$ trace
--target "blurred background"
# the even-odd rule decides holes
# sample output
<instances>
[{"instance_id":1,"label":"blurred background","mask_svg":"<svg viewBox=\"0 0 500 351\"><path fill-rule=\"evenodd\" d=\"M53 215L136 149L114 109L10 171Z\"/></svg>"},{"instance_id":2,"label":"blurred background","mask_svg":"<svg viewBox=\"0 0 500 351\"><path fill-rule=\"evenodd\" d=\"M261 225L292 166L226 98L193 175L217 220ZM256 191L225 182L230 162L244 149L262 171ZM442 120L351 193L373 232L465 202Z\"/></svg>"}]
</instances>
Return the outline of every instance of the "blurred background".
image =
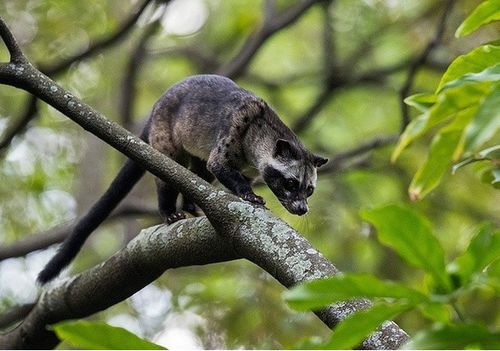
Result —
<instances>
[{"instance_id":1,"label":"blurred background","mask_svg":"<svg viewBox=\"0 0 500 351\"><path fill-rule=\"evenodd\" d=\"M59 83L111 119L138 133L153 104L169 86L189 75L214 72L228 76L266 100L299 135L309 149L332 159L319 176L317 191L310 200L310 213L303 218L288 214L264 185L256 188L275 214L291 224L342 271L374 273L377 277L402 280L417 287L425 284L420 275L377 241L369 227L359 219L359 209L383 204L410 202L406 189L426 154L431 137L419 140L392 165L389 159L407 112L401 109L401 95L434 90L450 60L476 46L498 37L498 26L490 26L464 38L456 39L453 32L480 0L445 1L439 0L382 0L278 1L220 0L127 1L3 0L0 4L0 15L7 21L29 59ZM18 305L34 302L39 292L35 282L36 275L56 250L56 242L75 218L85 212L107 187L125 160L123 156L44 103L34 103L23 91L4 86L0 87L0 316ZM329 331L313 314L291 311L282 300L283 287L258 267L244 260L172 270L131 298L92 317L129 330L168 347L215 348L291 348L306 338L327 336ZM476 179L473 171L466 167L455 175L447 174L444 182L425 199L412 205L430 218L448 257L453 257L466 246L474 227L486 219L500 225L498 193ZM123 204L114 219L103 224L89 240L66 276L104 261L144 228L158 223L154 179L148 174ZM500 300L494 296L482 296L482 305L468 304L472 314L499 325ZM418 314L406 313L396 321L410 334L429 323ZM11 250L15 242L29 243L25 249ZM0 47L0 60L8 61L8 52ZM418 62L428 48L424 61ZM443 21L443 34L438 33Z\"/></svg>"}]
</instances>

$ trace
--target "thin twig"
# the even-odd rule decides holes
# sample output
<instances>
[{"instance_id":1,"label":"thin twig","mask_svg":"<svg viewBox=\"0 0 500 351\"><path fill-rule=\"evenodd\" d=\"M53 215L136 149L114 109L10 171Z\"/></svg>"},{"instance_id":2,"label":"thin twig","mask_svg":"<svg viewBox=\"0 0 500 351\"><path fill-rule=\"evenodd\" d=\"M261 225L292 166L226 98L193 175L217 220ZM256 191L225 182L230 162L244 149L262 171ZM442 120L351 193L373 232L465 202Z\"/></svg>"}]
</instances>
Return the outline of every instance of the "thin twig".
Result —
<instances>
[{"instance_id":1,"label":"thin twig","mask_svg":"<svg viewBox=\"0 0 500 351\"><path fill-rule=\"evenodd\" d=\"M229 62L218 69L217 74L223 75L234 79L243 74L251 60L259 49L266 41L270 37L279 30L283 29L292 24L313 5L322 0L304 0L299 2L278 16L273 16L270 14L264 14L264 22L259 29L251 34L247 39L240 50ZM267 1L265 5L265 10L269 11L273 8Z\"/></svg>"},{"instance_id":2,"label":"thin twig","mask_svg":"<svg viewBox=\"0 0 500 351\"><path fill-rule=\"evenodd\" d=\"M400 132L403 132L410 121L409 106L403 101L409 94L417 73L417 72L422 65L426 63L431 52L439 45L442 40L444 33L446 22L452 10L455 0L447 0L433 38L429 42L421 53L411 64L409 68L407 77L405 82L401 88L400 93L401 119L401 123Z\"/></svg>"},{"instance_id":3,"label":"thin twig","mask_svg":"<svg viewBox=\"0 0 500 351\"><path fill-rule=\"evenodd\" d=\"M158 30L161 18L161 17L148 25L148 26L142 34L126 65L124 77L121 85L122 89L121 94L121 101L119 105L120 115L122 121L122 125L127 129L131 130L133 123L133 116L135 99L137 76L138 78L139 71L142 67L148 53L146 49L148 41Z\"/></svg>"},{"instance_id":4,"label":"thin twig","mask_svg":"<svg viewBox=\"0 0 500 351\"><path fill-rule=\"evenodd\" d=\"M20 240L9 245L2 245L0 248L0 261L10 258L24 256L34 251L47 248L52 245L63 241L72 231L78 220L76 220L67 224L59 226L43 232L29 235ZM106 222L114 221L128 217L148 216L157 217L157 209L128 206L117 209L115 213L111 215L107 218Z\"/></svg>"},{"instance_id":5,"label":"thin twig","mask_svg":"<svg viewBox=\"0 0 500 351\"><path fill-rule=\"evenodd\" d=\"M38 112L38 98L30 94L25 104L25 111L20 118L15 120L11 126L10 124L8 128L5 132L0 141L0 150L2 150L9 146L12 141L14 137L22 133L25 129L31 120L35 117Z\"/></svg>"},{"instance_id":6,"label":"thin twig","mask_svg":"<svg viewBox=\"0 0 500 351\"><path fill-rule=\"evenodd\" d=\"M103 49L111 46L117 43L126 36L129 31L133 29L135 24L146 8L154 0L145 0L133 14L120 25L118 29L110 35L96 40L85 49L70 56L57 63L47 64L40 64L39 67L40 71L49 76L53 76L62 72L68 68L74 63L87 58L93 55Z\"/></svg>"},{"instance_id":7,"label":"thin twig","mask_svg":"<svg viewBox=\"0 0 500 351\"><path fill-rule=\"evenodd\" d=\"M15 63L26 63L27 61L18 44L14 36L7 26L3 19L0 22L0 36L5 44L5 45L9 52L10 56L10 62Z\"/></svg>"}]
</instances>

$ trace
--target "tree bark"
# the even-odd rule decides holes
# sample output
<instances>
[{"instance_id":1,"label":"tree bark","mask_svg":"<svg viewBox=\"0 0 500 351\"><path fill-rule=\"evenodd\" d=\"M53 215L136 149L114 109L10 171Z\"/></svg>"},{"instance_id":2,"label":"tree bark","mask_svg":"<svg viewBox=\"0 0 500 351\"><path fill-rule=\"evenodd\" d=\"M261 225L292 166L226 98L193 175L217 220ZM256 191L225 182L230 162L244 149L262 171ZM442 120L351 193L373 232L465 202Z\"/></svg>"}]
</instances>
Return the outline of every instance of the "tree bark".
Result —
<instances>
[{"instance_id":1,"label":"tree bark","mask_svg":"<svg viewBox=\"0 0 500 351\"><path fill-rule=\"evenodd\" d=\"M107 261L43 293L36 305L20 326L11 332L0 337L0 346L6 348L45 348L55 346L58 342L53 332L46 329L47 325L66 319L84 317L118 303L154 280L166 269L189 265L219 262L237 258L246 258L258 265L275 277L286 287L308 280L337 274L337 269L318 252L298 233L263 207L253 205L212 186L104 116L77 98L32 66L24 56L4 21L0 17L0 34L11 55L10 63L0 63L0 84L11 85L30 92L133 160L156 176L172 185L195 202L203 210L207 217L183 221L168 227L157 227L148 230ZM375 333L364 341L362 347L369 349L391 349L399 347L409 339L405 332L392 322L387 322ZM331 328L340 321L353 312L371 306L367 300L355 300L332 305L318 312L318 316Z\"/></svg>"}]
</instances>

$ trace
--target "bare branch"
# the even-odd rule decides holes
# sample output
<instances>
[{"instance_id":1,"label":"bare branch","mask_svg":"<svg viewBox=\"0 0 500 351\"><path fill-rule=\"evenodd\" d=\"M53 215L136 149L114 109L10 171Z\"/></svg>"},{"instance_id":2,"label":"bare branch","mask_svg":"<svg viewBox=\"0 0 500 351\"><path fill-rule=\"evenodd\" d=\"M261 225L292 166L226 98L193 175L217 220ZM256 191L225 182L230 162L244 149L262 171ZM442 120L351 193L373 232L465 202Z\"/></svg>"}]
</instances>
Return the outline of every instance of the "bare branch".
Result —
<instances>
[{"instance_id":1,"label":"bare branch","mask_svg":"<svg viewBox=\"0 0 500 351\"><path fill-rule=\"evenodd\" d=\"M240 76L245 70L257 51L266 41L271 36L278 31L285 28L293 23L312 6L323 0L302 0L290 8L277 17L276 16L264 15L265 20L260 29L252 33L247 39L237 54L226 64L218 69L217 73L228 77L235 78ZM266 3L266 9L274 8L267 3Z\"/></svg>"},{"instance_id":2,"label":"bare branch","mask_svg":"<svg viewBox=\"0 0 500 351\"><path fill-rule=\"evenodd\" d=\"M328 173L337 172L341 170L345 170L347 162L348 164L353 159L358 158L363 156L367 153L379 148L395 143L399 137L398 135L387 136L377 137L370 140L350 149L340 152L331 157L329 161L326 165L319 169L320 172L324 172ZM358 167L366 164L366 159L362 159L359 163L350 164L349 168L354 167Z\"/></svg>"},{"instance_id":3,"label":"bare branch","mask_svg":"<svg viewBox=\"0 0 500 351\"><path fill-rule=\"evenodd\" d=\"M61 73L68 68L74 63L89 57L97 53L101 50L116 43L124 37L132 28L146 8L153 0L145 0L129 19L125 20L121 26L117 30L107 37L97 40L86 49L78 53L59 62L50 64L40 64L40 70L51 77ZM30 121L36 118L38 112L37 107L37 98L32 97L27 100L25 110L26 112L11 125L0 142L0 150L7 147L15 136L23 132ZM4 40L11 54L11 58L18 57L15 62L20 62L25 59L12 34L3 21L0 21L0 34Z\"/></svg>"},{"instance_id":4,"label":"bare branch","mask_svg":"<svg viewBox=\"0 0 500 351\"><path fill-rule=\"evenodd\" d=\"M447 19L452 11L455 0L447 0L443 9L443 11L434 35L422 52L411 64L409 68L407 77L405 82L401 88L400 93L401 119L401 123L400 132L402 133L410 121L409 110L409 106L403 101L409 94L419 68L427 61L430 54L440 43L444 34L445 27Z\"/></svg>"},{"instance_id":5,"label":"bare branch","mask_svg":"<svg viewBox=\"0 0 500 351\"><path fill-rule=\"evenodd\" d=\"M5 132L0 141L0 150L4 149L9 146L12 141L14 137L18 135L24 131L29 123L36 115L38 111L38 100L34 95L30 95L27 100L25 104L25 111L21 117L15 121L15 124L9 125L9 128Z\"/></svg>"},{"instance_id":6,"label":"bare branch","mask_svg":"<svg viewBox=\"0 0 500 351\"><path fill-rule=\"evenodd\" d=\"M70 223L50 229L50 230L26 236L21 240L15 242L9 245L2 245L0 248L0 261L10 258L24 256L34 251L47 248L52 245L63 241L72 231L78 220L75 220ZM105 223L107 223L129 217L145 216L158 217L157 210L152 208L146 208L131 206L127 206L119 208L107 218Z\"/></svg>"},{"instance_id":7,"label":"bare branch","mask_svg":"<svg viewBox=\"0 0 500 351\"><path fill-rule=\"evenodd\" d=\"M118 29L110 35L96 40L85 49L57 63L49 64L40 64L39 67L42 72L49 76L57 75L68 68L74 63L87 58L104 49L117 43L126 36L129 31L133 29L135 24L146 8L154 0L145 0L133 14L129 18L124 21ZM168 0L164 1L168 3Z\"/></svg>"},{"instance_id":8,"label":"bare branch","mask_svg":"<svg viewBox=\"0 0 500 351\"><path fill-rule=\"evenodd\" d=\"M27 61L20 47L17 42L17 41L5 22L2 19L0 22L0 36L8 50L10 55L10 62L15 63L26 63Z\"/></svg>"},{"instance_id":9,"label":"bare branch","mask_svg":"<svg viewBox=\"0 0 500 351\"><path fill-rule=\"evenodd\" d=\"M126 65L124 77L121 85L122 89L121 94L121 101L119 105L120 117L122 121L122 125L127 129L131 130L133 123L133 117L136 87L136 83L140 68L142 67L147 55L146 47L149 40L158 30L160 23L160 19L159 19L149 24L142 34Z\"/></svg>"}]
</instances>

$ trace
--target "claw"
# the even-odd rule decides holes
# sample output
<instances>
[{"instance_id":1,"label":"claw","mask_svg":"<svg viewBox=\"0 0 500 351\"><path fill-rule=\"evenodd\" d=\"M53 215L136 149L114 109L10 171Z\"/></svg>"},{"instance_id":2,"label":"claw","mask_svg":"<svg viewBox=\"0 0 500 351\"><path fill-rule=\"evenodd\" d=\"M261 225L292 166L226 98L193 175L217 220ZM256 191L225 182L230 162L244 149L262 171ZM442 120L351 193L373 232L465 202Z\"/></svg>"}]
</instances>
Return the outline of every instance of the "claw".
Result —
<instances>
[{"instance_id":1,"label":"claw","mask_svg":"<svg viewBox=\"0 0 500 351\"><path fill-rule=\"evenodd\" d=\"M260 205L265 205L265 201L262 197L252 193L246 193L248 194L244 194L240 197L244 200Z\"/></svg>"},{"instance_id":2,"label":"claw","mask_svg":"<svg viewBox=\"0 0 500 351\"><path fill-rule=\"evenodd\" d=\"M182 219L184 219L186 218L184 213L182 212L176 212L170 215L166 218L166 222L167 224L171 224L176 222Z\"/></svg>"}]
</instances>

